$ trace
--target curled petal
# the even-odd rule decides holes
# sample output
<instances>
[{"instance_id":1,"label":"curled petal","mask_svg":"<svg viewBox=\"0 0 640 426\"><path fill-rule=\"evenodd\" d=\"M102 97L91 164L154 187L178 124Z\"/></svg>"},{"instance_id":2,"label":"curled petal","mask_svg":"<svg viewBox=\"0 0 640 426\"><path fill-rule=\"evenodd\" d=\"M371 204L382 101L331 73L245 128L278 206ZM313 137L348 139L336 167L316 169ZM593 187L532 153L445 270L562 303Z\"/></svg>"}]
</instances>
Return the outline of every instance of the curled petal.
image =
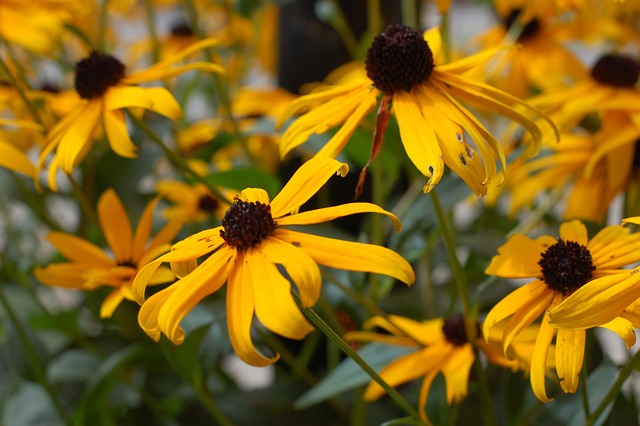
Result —
<instances>
[{"instance_id":1,"label":"curled petal","mask_svg":"<svg viewBox=\"0 0 640 426\"><path fill-rule=\"evenodd\" d=\"M300 225L315 224L330 221L334 219L357 213L378 213L383 214L390 218L393 222L396 232L400 232L401 228L401 224L396 216L374 204L359 202L357 203L350 203L331 207L323 208L307 211L278 218L278 226L295 225Z\"/></svg>"}]
</instances>

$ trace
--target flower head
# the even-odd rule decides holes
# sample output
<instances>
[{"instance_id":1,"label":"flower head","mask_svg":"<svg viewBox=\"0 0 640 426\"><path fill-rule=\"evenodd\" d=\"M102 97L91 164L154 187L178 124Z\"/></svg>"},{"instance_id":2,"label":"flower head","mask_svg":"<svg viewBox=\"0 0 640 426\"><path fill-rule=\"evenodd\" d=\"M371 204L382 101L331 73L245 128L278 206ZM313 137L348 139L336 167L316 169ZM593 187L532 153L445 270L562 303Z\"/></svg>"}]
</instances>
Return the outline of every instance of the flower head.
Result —
<instances>
[{"instance_id":1,"label":"flower head","mask_svg":"<svg viewBox=\"0 0 640 426\"><path fill-rule=\"evenodd\" d=\"M175 64L192 54L217 42L212 39L206 39L192 45L172 57L165 59L145 70L127 74L125 65L113 56L94 51L87 57L77 62L75 72L75 90L77 97L74 107L48 132L46 145L41 152L37 168L42 169L51 153L55 153L49 164L49 185L54 191L57 187L55 180L56 172L60 169L67 174L71 174L74 168L88 152L99 129L103 127L110 145L114 152L121 156L129 158L135 157L137 149L129 136L122 108L139 107L151 110L174 120L178 119L182 113L178 103L167 89L160 87L139 87L134 84L173 77L194 69L212 72L223 72L218 65L205 62L194 62L182 65Z\"/></svg>"},{"instance_id":2,"label":"flower head","mask_svg":"<svg viewBox=\"0 0 640 426\"><path fill-rule=\"evenodd\" d=\"M581 289L601 280L613 285L624 281L631 273L621 268L640 260L640 234L630 234L629 229L618 226L610 226L603 229L591 239L588 238L586 227L578 220L563 223L560 228L560 235L557 239L547 235L532 239L520 234L513 235L506 244L498 249L499 254L492 259L485 273L506 278L533 278L531 282L513 291L492 308L485 318L483 332L486 337L494 327L505 321L502 343L506 354L514 339L539 317L543 316L533 352L530 373L531 384L535 395L542 401L549 401L545 387L545 370L553 339L557 332L555 355L556 368L562 389L566 392L576 392L585 348L585 327L575 327L571 330L557 330L551 325L548 312ZM629 320L615 316L598 324L619 334L629 347L636 342L632 324ZM599 309L592 303L585 303L584 310Z\"/></svg>"},{"instance_id":3,"label":"flower head","mask_svg":"<svg viewBox=\"0 0 640 426\"><path fill-rule=\"evenodd\" d=\"M467 393L470 370L475 360L472 344L468 340L463 317L439 318L420 322L400 316L391 315L386 318L379 316L370 319L364 324L365 331L348 332L345 336L347 340L365 342L377 341L382 343L407 347L416 347L415 351L396 359L381 370L380 375L390 386L396 386L423 376L419 397L419 406L420 414L424 421L428 423L425 408L431 385L436 375L443 373L446 385L446 397L449 404L462 401ZM503 355L500 347L496 343L498 335L495 331L487 341L480 337L476 340L482 352L493 363L516 370L525 368L529 362L527 358L530 335L524 335L514 344L513 359L508 359ZM373 401L384 395L384 389L376 382L372 381L366 388L363 396L364 400ZM385 333L367 331L375 327L381 328Z\"/></svg>"},{"instance_id":4,"label":"flower head","mask_svg":"<svg viewBox=\"0 0 640 426\"><path fill-rule=\"evenodd\" d=\"M134 277L143 265L169 249L171 242L180 229L180 223L176 221L169 222L149 241L154 211L159 199L155 199L145 208L134 234L124 207L115 192L109 188L101 197L98 203L98 213L101 229L109 247L108 252L90 242L73 235L60 232L50 232L47 239L70 261L52 264L35 270L35 275L43 284L59 287L89 290L102 286L114 288L103 302L100 313L101 318L110 317L123 299L133 300L131 289ZM150 280L153 284L167 282L173 279L173 275L167 267L155 271Z\"/></svg>"},{"instance_id":5,"label":"flower head","mask_svg":"<svg viewBox=\"0 0 640 426\"><path fill-rule=\"evenodd\" d=\"M521 124L538 140L541 132L528 115L539 115L537 111L513 96L470 78L466 73L489 60L497 50L493 49L447 64L443 62L442 43L438 27L422 34L414 29L400 25L391 25L376 37L367 54L365 68L348 65L349 70L334 84L322 84L312 92L293 101L279 118L277 125L282 126L287 119L298 113L304 113L285 130L280 147L281 157L306 141L312 133L320 134L343 123L341 128L315 156L335 157L340 153L359 124L381 99L370 158L362 176L379 149L391 111L395 112L403 145L411 161L428 179L424 192L431 190L442 178L445 164L463 179L476 194L486 195L486 186L497 174L497 161L504 169L505 157L498 141L462 103L466 103L503 114ZM513 105L519 105L526 113L517 112Z\"/></svg>"},{"instance_id":6,"label":"flower head","mask_svg":"<svg viewBox=\"0 0 640 426\"><path fill-rule=\"evenodd\" d=\"M205 297L217 291L226 283L227 325L232 346L241 359L252 365L264 366L276 361L277 357L266 358L255 349L249 332L254 314L267 329L288 338L303 339L312 329L298 308L291 294L290 279L298 289L303 306L313 306L320 295L321 277L318 264L342 269L386 274L408 284L414 282L414 274L409 264L395 252L383 247L316 236L288 229L288 225L304 225L320 223L350 214L370 212L383 214L390 217L399 231L400 224L396 217L376 205L365 203L353 203L297 213L298 209L335 173L345 175L348 166L332 159L316 158L307 162L299 169L276 197L270 201L267 193L262 189L250 188L243 190L226 212L221 226L200 232L173 245L172 250L142 268L134 282L134 296L142 305L139 315L139 322L144 331L157 341L163 332L173 343L182 343L185 334L178 324L189 311ZM179 278L177 282L145 300L145 289L150 279L163 262L170 262L173 270Z\"/></svg>"}]
</instances>

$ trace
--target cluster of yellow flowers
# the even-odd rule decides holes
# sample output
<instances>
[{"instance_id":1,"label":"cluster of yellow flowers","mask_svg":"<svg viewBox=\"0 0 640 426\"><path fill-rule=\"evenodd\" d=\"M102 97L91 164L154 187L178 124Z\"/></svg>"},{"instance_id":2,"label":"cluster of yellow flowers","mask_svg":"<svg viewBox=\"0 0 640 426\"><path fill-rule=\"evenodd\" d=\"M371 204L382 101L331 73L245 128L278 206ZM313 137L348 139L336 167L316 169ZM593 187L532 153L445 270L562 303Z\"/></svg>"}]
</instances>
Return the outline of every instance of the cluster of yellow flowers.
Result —
<instances>
[{"instance_id":1,"label":"cluster of yellow flowers","mask_svg":"<svg viewBox=\"0 0 640 426\"><path fill-rule=\"evenodd\" d=\"M245 363L263 367L278 361L280 354L266 355L254 345L255 317L264 328L284 338L302 340L315 329L304 314L321 299L323 278L320 267L384 275L408 285L430 278L415 274L411 263L386 244L380 233L371 244L304 233L301 228L360 213L375 213L388 217L398 233L402 211L386 210L389 201L359 202L383 144L401 143L409 161L403 171L431 195L449 253L460 316L419 320L380 311L343 337L353 344L373 341L416 349L388 364L363 392L364 400L376 400L395 386L422 377L417 408L419 418L426 424L428 395L437 374L444 374L447 404L459 403L467 394L471 367L486 358L493 364L528 374L534 396L549 403L547 378L555 379L564 393L577 392L584 359L587 330L599 326L617 333L630 349L636 342L635 329L640 327L640 234L632 226L640 225L638 187L640 120L638 1L493 1L500 24L475 37L473 54L453 48L446 19L456 13L447 2L437 2L442 25L423 31L393 22L370 37L366 56L345 64L298 96L278 87L259 89L244 86L251 66L274 78L277 6L261 1L250 19L233 11L232 2L188 2L192 20L159 37L153 18L148 20L150 37L130 44L108 19L127 27L129 15L144 15L142 6L130 1L34 1L0 0L0 166L32 180L34 193L44 198L70 192L101 236L52 228L46 238L66 260L33 268L33 276L48 286L87 290L106 287L111 290L101 304L100 317L109 319L125 299L139 303L138 325L157 342L163 334L176 345L185 340L182 320L207 297L224 292L228 337L234 351ZM491 260L484 274L510 279L530 279L491 307L470 296L436 189L445 179L461 180L480 201L476 208L500 210L517 220L533 208L563 221L557 236L541 235L542 219L535 238L515 232ZM354 202L311 209L305 206L334 175L347 176L348 144L363 130L371 137L370 155L360 163ZM132 228L128 200L123 202L116 192L133 193L143 179L97 193L102 174L118 176L117 157L137 162L154 193ZM305 160L279 192L242 184L241 172L249 166L265 181L295 152ZM170 14L183 8L178 1L146 2L147 11ZM55 61L62 76L55 86L38 68ZM165 205L166 224L154 233L157 206ZM615 197L624 198L624 213L610 214ZM131 70L150 57L153 63L140 71ZM598 228L591 239L584 221ZM149 112L169 118L172 126Z\"/></svg>"}]
</instances>

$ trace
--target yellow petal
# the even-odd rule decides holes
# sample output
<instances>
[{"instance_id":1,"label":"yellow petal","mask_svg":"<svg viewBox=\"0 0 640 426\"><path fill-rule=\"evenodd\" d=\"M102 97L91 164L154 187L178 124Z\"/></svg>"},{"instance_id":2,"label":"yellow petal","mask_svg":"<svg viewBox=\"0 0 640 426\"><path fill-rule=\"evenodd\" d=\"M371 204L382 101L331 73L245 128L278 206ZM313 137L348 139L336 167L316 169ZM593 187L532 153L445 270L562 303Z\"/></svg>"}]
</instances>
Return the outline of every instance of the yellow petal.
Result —
<instances>
[{"instance_id":1,"label":"yellow petal","mask_svg":"<svg viewBox=\"0 0 640 426\"><path fill-rule=\"evenodd\" d=\"M407 284L412 284L415 280L415 275L409 263L399 255L388 248L374 245L338 240L281 229L276 229L271 236L295 245L301 248L319 264L338 269L384 274L395 278Z\"/></svg>"},{"instance_id":2,"label":"yellow petal","mask_svg":"<svg viewBox=\"0 0 640 426\"><path fill-rule=\"evenodd\" d=\"M260 244L260 250L269 262L283 266L288 276L293 281L299 292L302 303L305 307L311 307L316 303L320 295L322 282L320 271L314 260L303 250L276 238L267 238Z\"/></svg>"},{"instance_id":3,"label":"yellow petal","mask_svg":"<svg viewBox=\"0 0 640 426\"><path fill-rule=\"evenodd\" d=\"M269 203L269 198L268 193L264 190L260 188L246 188L241 192L240 197L241 200L247 202L257 202L268 205ZM272 216L275 217L274 213L272 208Z\"/></svg>"},{"instance_id":4,"label":"yellow petal","mask_svg":"<svg viewBox=\"0 0 640 426\"><path fill-rule=\"evenodd\" d=\"M536 277L541 275L541 268L538 262L543 252L546 248L537 241L521 234L515 234L510 237L508 241L498 249L498 255L493 257L490 264L484 272L489 275L494 275L505 278L527 278Z\"/></svg>"},{"instance_id":5,"label":"yellow petal","mask_svg":"<svg viewBox=\"0 0 640 426\"><path fill-rule=\"evenodd\" d=\"M401 228L401 224L396 216L374 204L360 202L356 203L350 203L337 206L317 209L278 218L278 226L315 224L330 221L334 219L357 213L378 213L383 214L390 218L393 222L396 232L400 232Z\"/></svg>"},{"instance_id":6,"label":"yellow petal","mask_svg":"<svg viewBox=\"0 0 640 426\"><path fill-rule=\"evenodd\" d=\"M110 318L115 310L123 300L124 296L122 286L114 290L106 297L101 306L100 311L100 318Z\"/></svg>"},{"instance_id":7,"label":"yellow petal","mask_svg":"<svg viewBox=\"0 0 640 426\"><path fill-rule=\"evenodd\" d=\"M483 335L486 341L490 336L492 327L498 323L511 316L525 307L530 305L545 295L549 290L545 283L539 280L534 281L516 289L504 298L490 310L485 319L483 325Z\"/></svg>"},{"instance_id":8,"label":"yellow petal","mask_svg":"<svg viewBox=\"0 0 640 426\"><path fill-rule=\"evenodd\" d=\"M561 386L564 392L573 393L576 391L579 383L579 373L582 367L585 345L585 330L559 330L556 339L556 367Z\"/></svg>"},{"instance_id":9,"label":"yellow petal","mask_svg":"<svg viewBox=\"0 0 640 426\"><path fill-rule=\"evenodd\" d=\"M576 242L581 245L586 247L588 243L588 235L586 227L583 223L578 220L574 220L569 222L565 222L561 224L559 234L561 239L568 241L572 241Z\"/></svg>"},{"instance_id":10,"label":"yellow petal","mask_svg":"<svg viewBox=\"0 0 640 426\"><path fill-rule=\"evenodd\" d=\"M140 326L145 333L150 336L153 340L158 341L161 336L161 329L158 322L158 317L160 310L164 305L168 299L178 288L178 286L172 285L154 294L142 304L138 314L138 321Z\"/></svg>"},{"instance_id":11,"label":"yellow petal","mask_svg":"<svg viewBox=\"0 0 640 426\"><path fill-rule=\"evenodd\" d=\"M126 158L135 158L137 149L136 145L132 142L127 129L123 112L116 110L114 111L106 110L103 114L104 125L109 144L115 153Z\"/></svg>"},{"instance_id":12,"label":"yellow petal","mask_svg":"<svg viewBox=\"0 0 640 426\"><path fill-rule=\"evenodd\" d=\"M149 241L155 208L160 198L155 198L146 206L138 222L132 242L132 251L133 261L137 262L144 251L144 247Z\"/></svg>"},{"instance_id":13,"label":"yellow petal","mask_svg":"<svg viewBox=\"0 0 640 426\"><path fill-rule=\"evenodd\" d=\"M34 176L35 168L25 153L8 143L0 141L0 166L23 174L29 176Z\"/></svg>"},{"instance_id":14,"label":"yellow petal","mask_svg":"<svg viewBox=\"0 0 640 426\"><path fill-rule=\"evenodd\" d=\"M466 344L460 347L456 347L451 353L442 367L442 372L445 378L446 390L446 396L448 404L460 402L465 398L467 394L469 374L471 368L475 360L475 356L471 344Z\"/></svg>"},{"instance_id":15,"label":"yellow petal","mask_svg":"<svg viewBox=\"0 0 640 426\"><path fill-rule=\"evenodd\" d=\"M175 344L182 343L185 334L179 325L181 321L202 299L218 290L226 281L233 263L233 250L220 250L208 258L191 273L171 286L178 288L165 302L158 313L158 325L165 335Z\"/></svg>"},{"instance_id":16,"label":"yellow petal","mask_svg":"<svg viewBox=\"0 0 640 426\"><path fill-rule=\"evenodd\" d=\"M534 321L550 306L551 302L555 295L554 291L545 291L536 299L532 299L528 300L528 304L521 307L509 320L505 328L503 338L502 336L503 346L503 350L506 356L513 340L518 336L521 331L527 327Z\"/></svg>"},{"instance_id":17,"label":"yellow petal","mask_svg":"<svg viewBox=\"0 0 640 426\"><path fill-rule=\"evenodd\" d=\"M345 176L348 171L348 166L333 159L328 158L316 157L304 163L294 174L280 192L271 203L271 213L274 218L289 214L295 211L310 198L328 181L330 177L337 173L341 176Z\"/></svg>"},{"instance_id":18,"label":"yellow petal","mask_svg":"<svg viewBox=\"0 0 640 426\"><path fill-rule=\"evenodd\" d=\"M51 264L44 268L37 268L34 270L34 274L37 279L44 284L52 286L67 288L83 289L87 287L85 275L92 268L89 265L65 262L61 263Z\"/></svg>"},{"instance_id":19,"label":"yellow petal","mask_svg":"<svg viewBox=\"0 0 640 426\"><path fill-rule=\"evenodd\" d=\"M444 170L444 164L442 158L441 150L434 132L423 117L418 106L418 102L415 97L402 91L397 91L393 97L393 109L396 114L400 132L401 139L406 152L412 162L428 180L424 188L424 192L429 192L441 180Z\"/></svg>"},{"instance_id":20,"label":"yellow petal","mask_svg":"<svg viewBox=\"0 0 640 426\"><path fill-rule=\"evenodd\" d=\"M589 328L608 323L617 317L630 305L640 298L640 270L634 270L613 275L602 277L589 282L569 296L558 306L549 312L551 323L556 327L562 329L574 329Z\"/></svg>"},{"instance_id":21,"label":"yellow petal","mask_svg":"<svg viewBox=\"0 0 640 426\"><path fill-rule=\"evenodd\" d=\"M614 332L620 336L624 340L627 347L629 350L636 342L636 336L634 326L628 319L618 317L607 323L601 325L601 327L605 328Z\"/></svg>"},{"instance_id":22,"label":"yellow petal","mask_svg":"<svg viewBox=\"0 0 640 426\"><path fill-rule=\"evenodd\" d=\"M57 250L66 258L75 262L82 263L94 266L110 266L115 263L113 259L106 255L102 249L95 245L83 239L73 235L60 232L52 231L47 236L47 240L56 247Z\"/></svg>"},{"instance_id":23,"label":"yellow petal","mask_svg":"<svg viewBox=\"0 0 640 426\"><path fill-rule=\"evenodd\" d=\"M443 342L445 339L443 332L444 319L440 318L419 322L405 317L394 315L388 315L387 317L377 316L371 318L365 322L364 327L368 329L375 327L379 327L390 333L400 336L408 336L414 341L424 346L428 346L436 343Z\"/></svg>"},{"instance_id":24,"label":"yellow petal","mask_svg":"<svg viewBox=\"0 0 640 426\"><path fill-rule=\"evenodd\" d=\"M547 362L549 350L556 330L549 324L548 313L545 313L537 336L531 361L530 380L533 392L538 399L543 402L551 402L546 393L545 379L547 368ZM557 294L553 304L562 299L562 294Z\"/></svg>"},{"instance_id":25,"label":"yellow petal","mask_svg":"<svg viewBox=\"0 0 640 426\"><path fill-rule=\"evenodd\" d=\"M145 70L139 71L126 77L122 81L122 83L133 84L158 80L164 80L172 78L193 70L208 72L219 74L225 74L225 71L223 67L214 63L198 61L186 64L167 67L151 67Z\"/></svg>"},{"instance_id":26,"label":"yellow petal","mask_svg":"<svg viewBox=\"0 0 640 426\"><path fill-rule=\"evenodd\" d=\"M436 376L438 375L439 371L435 370L427 374L426 374L422 382L419 393L419 414L424 423L428 426L432 426L426 414L426 406L427 404L429 391L432 383Z\"/></svg>"},{"instance_id":27,"label":"yellow petal","mask_svg":"<svg viewBox=\"0 0 640 426\"><path fill-rule=\"evenodd\" d=\"M166 89L159 87L142 87L119 85L109 89L105 96L105 105L106 109L111 110L134 107L141 107L156 112L175 121L183 115L180 107L171 93Z\"/></svg>"},{"instance_id":28,"label":"yellow petal","mask_svg":"<svg viewBox=\"0 0 640 426\"><path fill-rule=\"evenodd\" d=\"M423 34L423 38L427 43L433 55L434 61L436 66L442 63L444 59L443 57L442 40L440 28L441 27L437 26L426 30Z\"/></svg>"},{"instance_id":29,"label":"yellow petal","mask_svg":"<svg viewBox=\"0 0 640 426\"><path fill-rule=\"evenodd\" d=\"M102 99L97 99L87 102L80 114L78 114L77 119L61 130L61 134L56 155L59 161L60 168L67 174L71 174L75 165L83 150L93 142L92 138L96 128L100 124L103 107Z\"/></svg>"},{"instance_id":30,"label":"yellow petal","mask_svg":"<svg viewBox=\"0 0 640 426\"><path fill-rule=\"evenodd\" d=\"M113 251L118 263L132 262L132 253L131 253L133 238L131 226L130 222L124 207L114 190L110 188L103 193L98 203L98 214L102 231L107 242Z\"/></svg>"},{"instance_id":31,"label":"yellow petal","mask_svg":"<svg viewBox=\"0 0 640 426\"><path fill-rule=\"evenodd\" d=\"M291 293L291 285L280 273L274 264L265 257L260 247L247 250L245 254L245 262L256 272L251 274L251 283L253 290L256 316L265 327L275 333L291 339L302 339L314 329L308 322L296 304Z\"/></svg>"},{"instance_id":32,"label":"yellow petal","mask_svg":"<svg viewBox=\"0 0 640 426\"><path fill-rule=\"evenodd\" d=\"M244 253L239 253L236 259L237 264L231 269L227 291L226 299L227 319L228 330L230 341L235 352L242 360L248 364L259 367L266 366L276 361L279 356L268 358L258 352L253 344L250 331L255 307L252 279L252 266L245 262Z\"/></svg>"}]
</instances>

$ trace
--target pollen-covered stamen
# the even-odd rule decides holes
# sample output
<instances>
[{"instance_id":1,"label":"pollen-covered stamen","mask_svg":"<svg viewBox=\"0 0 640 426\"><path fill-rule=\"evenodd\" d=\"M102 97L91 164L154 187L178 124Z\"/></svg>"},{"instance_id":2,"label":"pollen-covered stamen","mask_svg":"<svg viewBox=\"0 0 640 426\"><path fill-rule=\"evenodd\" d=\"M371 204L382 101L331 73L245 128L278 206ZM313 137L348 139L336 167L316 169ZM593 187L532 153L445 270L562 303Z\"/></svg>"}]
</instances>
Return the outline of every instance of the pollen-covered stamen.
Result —
<instances>
[{"instance_id":1,"label":"pollen-covered stamen","mask_svg":"<svg viewBox=\"0 0 640 426\"><path fill-rule=\"evenodd\" d=\"M464 319L461 315L445 319L442 328L444 334L447 341L452 344L456 346L461 346L469 342L468 341Z\"/></svg>"},{"instance_id":2,"label":"pollen-covered stamen","mask_svg":"<svg viewBox=\"0 0 640 426\"><path fill-rule=\"evenodd\" d=\"M224 229L219 232L221 236L229 246L234 247L239 250L245 250L259 243L265 238L271 234L277 224L272 218L270 205L257 202L249 202L243 201L236 197L233 204L226 212L222 221L222 225Z\"/></svg>"},{"instance_id":3,"label":"pollen-covered stamen","mask_svg":"<svg viewBox=\"0 0 640 426\"><path fill-rule=\"evenodd\" d=\"M432 51L420 32L412 28L402 25L390 25L374 39L372 44L367 53L365 64L368 77L373 81L376 88L385 93L390 94L399 90L410 92L412 88L428 79L434 68L434 64Z\"/></svg>"},{"instance_id":4,"label":"pollen-covered stamen","mask_svg":"<svg viewBox=\"0 0 640 426\"><path fill-rule=\"evenodd\" d=\"M521 9L514 9L508 16L503 19L503 24L509 31L516 22L521 26L517 39L517 41L521 42L532 37L537 34L540 29L540 22L535 18L531 20L526 23L521 23L517 20L521 13Z\"/></svg>"},{"instance_id":5,"label":"pollen-covered stamen","mask_svg":"<svg viewBox=\"0 0 640 426\"><path fill-rule=\"evenodd\" d=\"M198 204L198 209L204 212L211 213L215 211L218 207L220 203L215 197L209 194L206 194L200 198Z\"/></svg>"},{"instance_id":6,"label":"pollen-covered stamen","mask_svg":"<svg viewBox=\"0 0 640 426\"><path fill-rule=\"evenodd\" d=\"M82 99L92 99L100 97L111 87L119 83L125 75L125 66L118 60L110 55L92 51L90 56L76 63L75 88Z\"/></svg>"},{"instance_id":7,"label":"pollen-covered stamen","mask_svg":"<svg viewBox=\"0 0 640 426\"><path fill-rule=\"evenodd\" d=\"M634 87L640 75L640 64L634 59L626 55L618 54L608 54L601 57L595 64L591 70L591 77L601 84L617 87L625 87L630 88Z\"/></svg>"},{"instance_id":8,"label":"pollen-covered stamen","mask_svg":"<svg viewBox=\"0 0 640 426\"><path fill-rule=\"evenodd\" d=\"M193 36L193 32L191 27L186 23L178 23L180 24L174 25L171 29L171 34L175 36L182 37L188 37Z\"/></svg>"},{"instance_id":9,"label":"pollen-covered stamen","mask_svg":"<svg viewBox=\"0 0 640 426\"><path fill-rule=\"evenodd\" d=\"M576 242L558 239L558 242L548 247L546 251L542 253L541 258L538 263L541 267L542 279L550 289L566 294L573 292L589 281L592 277L595 267L590 251L584 246Z\"/></svg>"}]
</instances>

